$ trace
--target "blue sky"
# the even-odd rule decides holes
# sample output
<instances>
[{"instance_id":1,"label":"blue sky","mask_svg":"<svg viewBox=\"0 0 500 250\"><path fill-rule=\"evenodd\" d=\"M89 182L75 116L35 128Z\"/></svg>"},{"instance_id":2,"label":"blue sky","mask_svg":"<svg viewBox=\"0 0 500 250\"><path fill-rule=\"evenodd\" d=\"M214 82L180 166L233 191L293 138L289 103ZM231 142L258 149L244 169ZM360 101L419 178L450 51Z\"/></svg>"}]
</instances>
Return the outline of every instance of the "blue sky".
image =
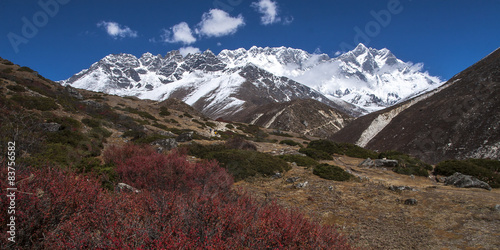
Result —
<instances>
[{"instance_id":1,"label":"blue sky","mask_svg":"<svg viewBox=\"0 0 500 250\"><path fill-rule=\"evenodd\" d=\"M0 56L20 65L31 67L52 80L61 80L69 77L109 54L116 53L129 53L139 57L146 52L165 55L169 51L182 48L182 52L211 49L216 54L223 49L249 48L254 45L264 47L286 46L305 50L311 53L317 52L326 53L332 57L360 42L377 49L388 48L402 61L422 62L431 74L447 79L479 60L500 46L500 0L467 1L463 0L258 0L159 0L141 1L119 0L0 0Z\"/></svg>"}]
</instances>

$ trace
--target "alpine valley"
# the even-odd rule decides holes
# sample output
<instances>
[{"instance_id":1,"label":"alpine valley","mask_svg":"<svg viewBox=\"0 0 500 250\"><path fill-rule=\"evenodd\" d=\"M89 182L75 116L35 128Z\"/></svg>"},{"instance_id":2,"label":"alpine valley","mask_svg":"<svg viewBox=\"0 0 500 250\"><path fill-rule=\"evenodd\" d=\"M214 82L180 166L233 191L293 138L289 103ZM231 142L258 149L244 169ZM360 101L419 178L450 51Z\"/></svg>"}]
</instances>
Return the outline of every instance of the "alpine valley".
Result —
<instances>
[{"instance_id":1,"label":"alpine valley","mask_svg":"<svg viewBox=\"0 0 500 250\"><path fill-rule=\"evenodd\" d=\"M257 123L269 128L279 128L290 120L290 112L284 112L288 104L296 106L295 100L315 100L301 104L318 106L318 101L326 106L321 109L319 122L310 122L300 126L294 132L306 133L329 124L336 124L313 135L336 132L351 120L356 117L391 106L425 92L430 91L442 85L442 80L422 71L422 65L401 61L387 49L378 50L359 44L356 48L335 58L331 58L325 54L311 54L303 50L283 47L271 48L251 47L250 49L222 50L217 56L209 50L202 53L183 55L178 51L168 52L165 56L146 53L139 58L129 54L117 54L109 55L61 83L72 87L122 96L134 96L139 98L160 101L170 98L176 98L183 101L210 118L222 118L226 120ZM263 116L266 110L277 110L273 116Z\"/></svg>"}]
</instances>

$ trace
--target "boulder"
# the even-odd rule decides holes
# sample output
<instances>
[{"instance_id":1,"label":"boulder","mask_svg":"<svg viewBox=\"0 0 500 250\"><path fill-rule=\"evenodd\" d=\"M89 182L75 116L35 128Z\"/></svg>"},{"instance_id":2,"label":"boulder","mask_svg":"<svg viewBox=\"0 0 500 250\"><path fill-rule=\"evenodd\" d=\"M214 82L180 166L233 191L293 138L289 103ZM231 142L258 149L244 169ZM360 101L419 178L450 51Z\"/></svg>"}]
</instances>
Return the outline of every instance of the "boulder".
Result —
<instances>
[{"instance_id":1,"label":"boulder","mask_svg":"<svg viewBox=\"0 0 500 250\"><path fill-rule=\"evenodd\" d=\"M381 159L376 159L374 162L376 167L396 167L398 166L398 162L397 160Z\"/></svg>"},{"instance_id":2,"label":"boulder","mask_svg":"<svg viewBox=\"0 0 500 250\"><path fill-rule=\"evenodd\" d=\"M293 183L300 179L300 177L291 177L287 179L286 182L291 183Z\"/></svg>"},{"instance_id":3,"label":"boulder","mask_svg":"<svg viewBox=\"0 0 500 250\"><path fill-rule=\"evenodd\" d=\"M452 175L446 178L445 181L445 185L452 185L456 187L463 188L482 188L491 191L492 188L485 182L481 181L474 177L457 172Z\"/></svg>"},{"instance_id":4,"label":"boulder","mask_svg":"<svg viewBox=\"0 0 500 250\"><path fill-rule=\"evenodd\" d=\"M169 151L173 149L178 147L178 143L177 143L176 139L160 139L162 140L157 140L151 143L151 145L156 146L158 146L158 152Z\"/></svg>"},{"instance_id":5,"label":"boulder","mask_svg":"<svg viewBox=\"0 0 500 250\"><path fill-rule=\"evenodd\" d=\"M417 191L417 190L408 186L397 186L391 185L390 187L389 185L389 190L394 191Z\"/></svg>"},{"instance_id":6,"label":"boulder","mask_svg":"<svg viewBox=\"0 0 500 250\"><path fill-rule=\"evenodd\" d=\"M127 184L123 183L118 183L115 189L115 191L120 192L127 192L140 193L141 191Z\"/></svg>"},{"instance_id":7,"label":"boulder","mask_svg":"<svg viewBox=\"0 0 500 250\"><path fill-rule=\"evenodd\" d=\"M407 205L417 205L418 201L416 199L410 198L412 199L408 199L404 201L404 204Z\"/></svg>"},{"instance_id":8,"label":"boulder","mask_svg":"<svg viewBox=\"0 0 500 250\"><path fill-rule=\"evenodd\" d=\"M178 142L185 142L193 140L192 135L193 137L194 132L192 130L191 132L183 133L178 136L175 140Z\"/></svg>"},{"instance_id":9,"label":"boulder","mask_svg":"<svg viewBox=\"0 0 500 250\"><path fill-rule=\"evenodd\" d=\"M65 90L71 98L72 97L75 98L79 100L83 100L83 97L80 92L76 89L68 85L65 88Z\"/></svg>"},{"instance_id":10,"label":"boulder","mask_svg":"<svg viewBox=\"0 0 500 250\"><path fill-rule=\"evenodd\" d=\"M293 186L296 188L304 188L308 185L308 181L305 182L296 184L296 185Z\"/></svg>"},{"instance_id":11,"label":"boulder","mask_svg":"<svg viewBox=\"0 0 500 250\"><path fill-rule=\"evenodd\" d=\"M61 128L61 124L55 123L41 123L40 125L43 131L50 132L57 132Z\"/></svg>"},{"instance_id":12,"label":"boulder","mask_svg":"<svg viewBox=\"0 0 500 250\"><path fill-rule=\"evenodd\" d=\"M369 158L368 158L362 162L357 166L362 167L371 167L375 166L375 165L374 161Z\"/></svg>"},{"instance_id":13,"label":"boulder","mask_svg":"<svg viewBox=\"0 0 500 250\"><path fill-rule=\"evenodd\" d=\"M377 159L373 160L369 158L368 158L358 165L360 167L396 167L398 166L398 162L397 160L381 159Z\"/></svg>"}]
</instances>

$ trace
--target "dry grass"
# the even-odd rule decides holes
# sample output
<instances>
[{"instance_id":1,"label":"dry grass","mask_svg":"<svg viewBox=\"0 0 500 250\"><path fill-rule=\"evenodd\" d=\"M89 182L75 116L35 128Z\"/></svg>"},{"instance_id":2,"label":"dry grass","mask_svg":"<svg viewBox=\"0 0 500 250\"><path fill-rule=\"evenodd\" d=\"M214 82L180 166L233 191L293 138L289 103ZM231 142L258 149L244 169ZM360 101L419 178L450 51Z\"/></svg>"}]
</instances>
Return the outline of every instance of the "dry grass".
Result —
<instances>
[{"instance_id":1,"label":"dry grass","mask_svg":"<svg viewBox=\"0 0 500 250\"><path fill-rule=\"evenodd\" d=\"M322 179L312 174L312 170L299 167L295 167L280 179L260 178L239 182L235 185L243 188L259 199L275 200L280 204L286 207L303 211L310 217L323 223L335 225L361 248L386 249L497 249L500 245L500 212L491 210L493 206L500 203L500 190L487 191L480 189L461 189L445 186L428 178L420 177L411 178L407 176L397 174L389 170L357 168L357 164L363 160L338 155L334 160L328 162L351 170L356 175L364 179L350 182L337 182ZM301 189L294 188L292 183L285 182L288 177L299 177L298 183L308 181L308 185ZM391 185L405 185L417 189L417 191L392 191L387 188ZM418 199L418 204L414 206L405 205L403 201L410 198Z\"/></svg>"}]
</instances>

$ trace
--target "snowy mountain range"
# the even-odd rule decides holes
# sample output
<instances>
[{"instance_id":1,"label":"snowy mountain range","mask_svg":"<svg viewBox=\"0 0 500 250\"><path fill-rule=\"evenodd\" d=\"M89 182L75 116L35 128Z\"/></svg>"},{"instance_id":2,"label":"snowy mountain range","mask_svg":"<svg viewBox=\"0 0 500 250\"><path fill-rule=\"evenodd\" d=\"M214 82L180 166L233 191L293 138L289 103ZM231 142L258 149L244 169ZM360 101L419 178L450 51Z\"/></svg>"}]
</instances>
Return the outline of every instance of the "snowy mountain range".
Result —
<instances>
[{"instance_id":1,"label":"snowy mountain range","mask_svg":"<svg viewBox=\"0 0 500 250\"><path fill-rule=\"evenodd\" d=\"M190 54L184 57L177 51L171 51L164 56L145 53L139 58L129 54L119 54L109 55L70 78L59 83L89 90L124 96L136 96L143 99L162 100L169 98L177 98L196 108L209 117L229 117L246 109L273 103L281 103L299 99L314 99L353 116L357 116L390 106L419 94L439 87L442 83L439 78L422 71L422 65L400 61L387 49L378 50L359 44L356 48L335 58L331 58L325 54L311 54L303 50L283 47L271 48L253 47L249 49L223 50L217 55L208 50L202 53Z\"/></svg>"}]
</instances>

